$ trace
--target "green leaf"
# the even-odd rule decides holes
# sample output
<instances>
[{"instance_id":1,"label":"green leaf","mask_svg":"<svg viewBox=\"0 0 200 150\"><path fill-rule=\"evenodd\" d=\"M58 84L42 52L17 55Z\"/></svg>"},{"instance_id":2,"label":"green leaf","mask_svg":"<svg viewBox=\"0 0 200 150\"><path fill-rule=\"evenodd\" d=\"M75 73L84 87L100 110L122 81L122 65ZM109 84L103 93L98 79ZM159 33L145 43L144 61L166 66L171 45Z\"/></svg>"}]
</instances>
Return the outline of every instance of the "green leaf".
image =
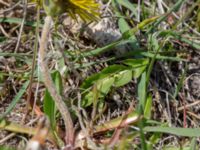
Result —
<instances>
[{"instance_id":1,"label":"green leaf","mask_svg":"<svg viewBox=\"0 0 200 150\"><path fill-rule=\"evenodd\" d=\"M132 67L133 68L134 68L133 72L133 76L134 78L138 78L144 71L146 67L149 63L149 59L128 59L124 61L123 62L123 63Z\"/></svg>"},{"instance_id":2,"label":"green leaf","mask_svg":"<svg viewBox=\"0 0 200 150\"><path fill-rule=\"evenodd\" d=\"M97 86L98 95L99 99L103 99L109 92L112 87L119 87L124 85L128 83L133 79L131 78L138 78L142 73L145 69L148 61L148 59L135 59L133 60L129 59L123 62L126 65L113 65L108 67L104 69L99 73L93 75L84 81L82 85L81 86L82 89L86 91L88 89L92 89L92 87L95 83ZM82 106L85 107L86 107L92 104L94 95L95 93L91 90L85 94L83 99L82 102Z\"/></svg>"},{"instance_id":3,"label":"green leaf","mask_svg":"<svg viewBox=\"0 0 200 150\"><path fill-rule=\"evenodd\" d=\"M17 94L14 98L9 106L4 113L0 116L0 120L1 120L12 111L15 106L21 99L21 98L26 91L27 88L29 84L29 81L26 81L21 88Z\"/></svg>"},{"instance_id":4,"label":"green leaf","mask_svg":"<svg viewBox=\"0 0 200 150\"><path fill-rule=\"evenodd\" d=\"M52 129L55 129L56 125L56 110L57 112L56 108L55 103L53 99L47 89L46 88L44 99L43 109L45 114L49 117L51 124ZM58 71L54 71L56 72L52 73L52 78L56 87L56 91L57 90L59 94L62 94L63 87L62 86L62 78L59 72Z\"/></svg>"},{"instance_id":5,"label":"green leaf","mask_svg":"<svg viewBox=\"0 0 200 150\"><path fill-rule=\"evenodd\" d=\"M106 78L105 78L101 80L97 81L97 88L100 93L100 95L105 96L109 91L113 84L115 80L115 78L113 77L108 78L110 77Z\"/></svg>"},{"instance_id":6,"label":"green leaf","mask_svg":"<svg viewBox=\"0 0 200 150\"><path fill-rule=\"evenodd\" d=\"M86 89L92 86L97 80L104 79L104 78L109 76L110 75L114 74L118 72L126 69L127 68L126 66L118 65L114 65L110 66L104 69L99 73L97 73L91 76L85 80L81 86L81 88Z\"/></svg>"},{"instance_id":7,"label":"green leaf","mask_svg":"<svg viewBox=\"0 0 200 150\"><path fill-rule=\"evenodd\" d=\"M146 86L146 71L144 72L143 73L139 79L138 84L137 93L139 101L139 105L138 108L139 112L143 114L144 108L145 110L146 96L147 91Z\"/></svg>"},{"instance_id":8,"label":"green leaf","mask_svg":"<svg viewBox=\"0 0 200 150\"><path fill-rule=\"evenodd\" d=\"M133 74L134 73L130 70L125 70L123 71L122 71L118 74L116 75L115 80L115 87L119 87L124 85L128 83L132 80Z\"/></svg>"},{"instance_id":9,"label":"green leaf","mask_svg":"<svg viewBox=\"0 0 200 150\"><path fill-rule=\"evenodd\" d=\"M121 32L123 34L131 29L127 22L124 18L120 18L118 21L118 25ZM139 49L139 44L135 35L136 34L132 34L132 32L129 38L131 41L129 44L130 45L132 49Z\"/></svg>"},{"instance_id":10,"label":"green leaf","mask_svg":"<svg viewBox=\"0 0 200 150\"><path fill-rule=\"evenodd\" d=\"M144 127L143 130L147 132L158 132L162 133L173 134L178 136L193 137L200 137L200 128L184 128L168 127L162 127L158 126L154 127L146 126L148 127Z\"/></svg>"},{"instance_id":11,"label":"green leaf","mask_svg":"<svg viewBox=\"0 0 200 150\"><path fill-rule=\"evenodd\" d=\"M130 66L134 68L141 67L143 65L147 65L149 63L149 59L127 59L123 61L123 63Z\"/></svg>"},{"instance_id":12,"label":"green leaf","mask_svg":"<svg viewBox=\"0 0 200 150\"><path fill-rule=\"evenodd\" d=\"M118 25L121 32L122 33L123 33L131 29L128 24L124 18L120 18L118 21Z\"/></svg>"},{"instance_id":13,"label":"green leaf","mask_svg":"<svg viewBox=\"0 0 200 150\"><path fill-rule=\"evenodd\" d=\"M151 113L152 101L152 96L150 93L147 97L147 99L144 111L144 117L148 119L152 118L151 117Z\"/></svg>"},{"instance_id":14,"label":"green leaf","mask_svg":"<svg viewBox=\"0 0 200 150\"><path fill-rule=\"evenodd\" d=\"M140 68L136 68L133 72L134 79L135 78L139 78L146 68L146 66L141 66Z\"/></svg>"}]
</instances>

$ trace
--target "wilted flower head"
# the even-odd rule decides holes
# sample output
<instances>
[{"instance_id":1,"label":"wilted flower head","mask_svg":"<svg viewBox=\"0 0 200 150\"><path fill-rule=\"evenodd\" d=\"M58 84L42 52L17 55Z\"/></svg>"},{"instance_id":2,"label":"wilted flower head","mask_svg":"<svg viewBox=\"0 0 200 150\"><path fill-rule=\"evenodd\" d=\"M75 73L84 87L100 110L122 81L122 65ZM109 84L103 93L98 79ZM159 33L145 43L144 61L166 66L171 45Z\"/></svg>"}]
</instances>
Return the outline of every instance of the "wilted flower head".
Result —
<instances>
[{"instance_id":1,"label":"wilted flower head","mask_svg":"<svg viewBox=\"0 0 200 150\"><path fill-rule=\"evenodd\" d=\"M44 7L46 14L49 15L53 17L57 16L65 12L69 12L67 13L74 19L76 19L77 16L76 15L80 16L81 19L85 21L92 20L97 20L99 16L99 7L98 2L97 4L95 0L34 0L32 1L36 1L41 4L42 2Z\"/></svg>"}]
</instances>

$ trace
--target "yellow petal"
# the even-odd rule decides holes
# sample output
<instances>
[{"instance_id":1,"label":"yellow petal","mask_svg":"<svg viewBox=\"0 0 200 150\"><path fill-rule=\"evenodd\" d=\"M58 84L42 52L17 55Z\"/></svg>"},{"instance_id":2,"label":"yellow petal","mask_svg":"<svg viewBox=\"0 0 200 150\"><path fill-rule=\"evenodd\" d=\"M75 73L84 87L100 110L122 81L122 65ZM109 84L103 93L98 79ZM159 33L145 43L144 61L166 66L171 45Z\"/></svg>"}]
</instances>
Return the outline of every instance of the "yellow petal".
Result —
<instances>
[{"instance_id":1,"label":"yellow petal","mask_svg":"<svg viewBox=\"0 0 200 150\"><path fill-rule=\"evenodd\" d=\"M51 16L54 17L59 15L65 12L68 12L70 16L74 19L76 19L76 15L78 15L83 21L98 20L99 16L100 16L99 11L99 4L94 0L30 0L33 1L38 2L39 5L42 1L46 14Z\"/></svg>"}]
</instances>

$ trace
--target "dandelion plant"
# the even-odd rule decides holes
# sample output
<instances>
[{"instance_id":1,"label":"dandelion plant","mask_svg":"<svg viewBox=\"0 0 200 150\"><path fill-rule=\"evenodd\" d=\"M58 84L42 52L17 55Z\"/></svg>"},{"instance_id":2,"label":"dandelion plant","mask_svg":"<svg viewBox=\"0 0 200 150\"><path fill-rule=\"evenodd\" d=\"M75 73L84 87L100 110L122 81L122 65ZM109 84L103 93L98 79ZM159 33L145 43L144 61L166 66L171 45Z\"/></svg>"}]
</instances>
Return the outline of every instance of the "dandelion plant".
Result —
<instances>
[{"instance_id":1,"label":"dandelion plant","mask_svg":"<svg viewBox=\"0 0 200 150\"><path fill-rule=\"evenodd\" d=\"M72 18L77 20L77 17L79 17L84 21L93 21L97 20L99 16L98 9L99 5L94 1L96 0L33 0L38 3L36 4L42 5L46 13L45 23L44 24L40 43L39 54L39 61L40 67L43 77L44 83L50 94L54 100L56 105L56 106L60 112L65 124L65 131L66 129L65 138L66 148L64 149L73 149L74 145L74 129L72 120L69 111L67 107L63 101L61 96L57 93L55 86L50 75L48 67L46 62L45 59L46 54L45 51L47 45L48 39L48 34L49 34L53 18L60 15L65 12L69 14Z\"/></svg>"}]
</instances>

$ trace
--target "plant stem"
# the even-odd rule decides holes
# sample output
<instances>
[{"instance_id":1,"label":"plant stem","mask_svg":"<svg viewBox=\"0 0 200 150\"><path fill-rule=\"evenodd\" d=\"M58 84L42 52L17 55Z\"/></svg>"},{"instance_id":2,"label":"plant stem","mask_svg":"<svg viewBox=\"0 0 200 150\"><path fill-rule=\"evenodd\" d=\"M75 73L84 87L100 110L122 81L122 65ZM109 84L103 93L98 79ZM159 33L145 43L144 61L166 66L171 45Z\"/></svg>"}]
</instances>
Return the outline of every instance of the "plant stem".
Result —
<instances>
[{"instance_id":1,"label":"plant stem","mask_svg":"<svg viewBox=\"0 0 200 150\"><path fill-rule=\"evenodd\" d=\"M39 61L40 67L44 82L45 85L53 99L54 99L56 106L60 112L62 117L64 121L66 133L65 134L65 141L67 145L65 150L69 150L73 149L74 141L74 129L73 124L69 111L61 97L56 90L55 86L53 82L50 74L48 68L47 64L44 59L45 59L46 53L45 55L45 51L48 39L48 34L49 34L52 21L52 20L51 16L47 16L45 19L45 24L44 24L41 38L39 52Z\"/></svg>"}]
</instances>

